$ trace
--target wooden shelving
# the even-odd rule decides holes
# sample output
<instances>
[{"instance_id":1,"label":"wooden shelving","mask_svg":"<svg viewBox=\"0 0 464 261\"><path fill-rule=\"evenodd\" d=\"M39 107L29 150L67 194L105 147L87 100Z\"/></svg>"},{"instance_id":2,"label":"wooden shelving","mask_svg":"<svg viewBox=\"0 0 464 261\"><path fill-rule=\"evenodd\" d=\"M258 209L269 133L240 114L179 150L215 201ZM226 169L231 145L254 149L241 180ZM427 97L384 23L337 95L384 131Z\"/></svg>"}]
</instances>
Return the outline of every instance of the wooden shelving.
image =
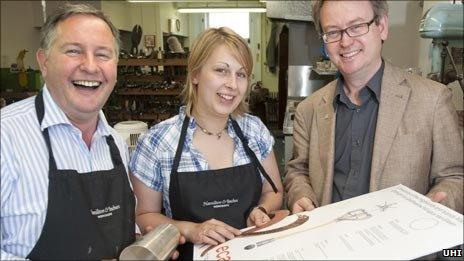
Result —
<instances>
[{"instance_id":1,"label":"wooden shelving","mask_svg":"<svg viewBox=\"0 0 464 261\"><path fill-rule=\"evenodd\" d=\"M159 59L148 59L144 58L140 59L132 58L128 58L130 59L120 59L118 65L123 66L186 66L187 64L187 60L182 58Z\"/></svg>"},{"instance_id":2,"label":"wooden shelving","mask_svg":"<svg viewBox=\"0 0 464 261\"><path fill-rule=\"evenodd\" d=\"M180 97L181 89L186 79L186 68L187 62L186 58L169 58L167 59L120 59L118 65L120 68L118 78L118 86L116 87L109 106L105 110L106 116L110 122L116 122L130 120L138 120L150 123L156 123L164 120L176 114L180 103ZM151 66L153 74L140 74L138 69L130 66ZM163 73L157 74L159 68L153 68L154 66L162 67ZM115 111L114 106L121 109ZM162 86L169 86L169 88L162 88Z\"/></svg>"},{"instance_id":3,"label":"wooden shelving","mask_svg":"<svg viewBox=\"0 0 464 261\"><path fill-rule=\"evenodd\" d=\"M167 113L153 113L135 114L124 112L123 114L122 112L106 111L105 115L107 119L112 120L123 121L130 120L151 121L161 121L167 119L172 116L171 114Z\"/></svg>"},{"instance_id":4,"label":"wooden shelving","mask_svg":"<svg viewBox=\"0 0 464 261\"><path fill-rule=\"evenodd\" d=\"M164 76L162 75L141 75L130 74L126 75L119 75L118 78L119 78L126 81L149 82L155 82L164 81Z\"/></svg>"},{"instance_id":5,"label":"wooden shelving","mask_svg":"<svg viewBox=\"0 0 464 261\"><path fill-rule=\"evenodd\" d=\"M4 91L0 92L0 97L6 99L24 99L32 96L37 95L38 91Z\"/></svg>"},{"instance_id":6,"label":"wooden shelving","mask_svg":"<svg viewBox=\"0 0 464 261\"><path fill-rule=\"evenodd\" d=\"M125 75L119 75L120 80L126 81L141 82L149 83L158 82L162 82L166 80L166 78L162 75L142 75L129 74ZM177 82L185 82L186 78L186 75L170 75L170 79Z\"/></svg>"},{"instance_id":7,"label":"wooden shelving","mask_svg":"<svg viewBox=\"0 0 464 261\"><path fill-rule=\"evenodd\" d=\"M116 93L120 95L126 96L130 95L131 96L147 95L160 96L173 96L180 95L181 91L177 88L167 89L154 89L134 88L128 88L130 89L120 90L116 90Z\"/></svg>"}]
</instances>

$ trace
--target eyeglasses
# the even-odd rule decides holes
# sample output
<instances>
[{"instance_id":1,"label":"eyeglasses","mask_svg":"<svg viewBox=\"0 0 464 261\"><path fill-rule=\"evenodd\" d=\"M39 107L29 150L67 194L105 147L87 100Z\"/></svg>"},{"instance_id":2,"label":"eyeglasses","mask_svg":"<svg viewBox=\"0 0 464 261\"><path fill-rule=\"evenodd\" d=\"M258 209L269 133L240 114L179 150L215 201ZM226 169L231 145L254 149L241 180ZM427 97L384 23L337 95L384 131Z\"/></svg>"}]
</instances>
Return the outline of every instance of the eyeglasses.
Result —
<instances>
[{"instance_id":1,"label":"eyeglasses","mask_svg":"<svg viewBox=\"0 0 464 261\"><path fill-rule=\"evenodd\" d=\"M368 33L370 25L376 20L377 16L373 16L375 17L370 21L366 23L362 23L351 26L341 30L336 30L327 32L322 34L322 38L325 43L331 43L340 41L342 38L343 33L345 33L350 37L355 37L363 35Z\"/></svg>"}]
</instances>

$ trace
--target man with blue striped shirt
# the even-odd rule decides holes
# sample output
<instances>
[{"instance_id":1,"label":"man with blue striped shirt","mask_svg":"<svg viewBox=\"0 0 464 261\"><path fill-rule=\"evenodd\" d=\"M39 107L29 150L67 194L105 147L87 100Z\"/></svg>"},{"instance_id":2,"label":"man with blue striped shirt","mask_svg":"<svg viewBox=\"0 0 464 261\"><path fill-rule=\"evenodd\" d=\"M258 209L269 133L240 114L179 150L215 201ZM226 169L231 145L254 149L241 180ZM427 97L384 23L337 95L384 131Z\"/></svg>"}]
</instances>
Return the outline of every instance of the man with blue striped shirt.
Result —
<instances>
[{"instance_id":1,"label":"man with blue striped shirt","mask_svg":"<svg viewBox=\"0 0 464 261\"><path fill-rule=\"evenodd\" d=\"M135 234L134 213L135 201L127 174L128 153L126 144L108 124L101 110L113 89L116 82L119 47L119 33L103 13L87 5L67 5L54 16L49 18L42 28L41 44L36 56L46 85L38 95L10 105L1 110L1 259L94 259L117 258L122 249L134 241Z\"/></svg>"}]
</instances>

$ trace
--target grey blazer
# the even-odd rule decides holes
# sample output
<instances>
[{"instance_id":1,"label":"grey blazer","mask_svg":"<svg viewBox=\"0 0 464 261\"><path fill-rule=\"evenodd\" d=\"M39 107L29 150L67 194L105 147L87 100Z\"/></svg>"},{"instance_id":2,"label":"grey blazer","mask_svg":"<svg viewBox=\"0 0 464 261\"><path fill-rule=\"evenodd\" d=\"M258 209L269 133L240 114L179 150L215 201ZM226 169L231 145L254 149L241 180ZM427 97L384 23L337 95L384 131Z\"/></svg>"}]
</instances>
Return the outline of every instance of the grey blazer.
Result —
<instances>
[{"instance_id":1,"label":"grey blazer","mask_svg":"<svg viewBox=\"0 0 464 261\"><path fill-rule=\"evenodd\" d=\"M463 213L463 140L458 124L457 114L451 100L451 92L443 85L421 77L407 73L386 62L381 87L381 93L371 166L370 192L396 185L402 184L422 194L430 195L437 191L444 191L449 195L443 204L459 212ZM294 124L294 141L293 158L286 165L284 184L287 193L286 197L289 208L300 198L307 197L317 206L331 204L334 160L335 115L333 105L333 100L336 84L335 80L305 99L297 107Z\"/></svg>"}]
</instances>

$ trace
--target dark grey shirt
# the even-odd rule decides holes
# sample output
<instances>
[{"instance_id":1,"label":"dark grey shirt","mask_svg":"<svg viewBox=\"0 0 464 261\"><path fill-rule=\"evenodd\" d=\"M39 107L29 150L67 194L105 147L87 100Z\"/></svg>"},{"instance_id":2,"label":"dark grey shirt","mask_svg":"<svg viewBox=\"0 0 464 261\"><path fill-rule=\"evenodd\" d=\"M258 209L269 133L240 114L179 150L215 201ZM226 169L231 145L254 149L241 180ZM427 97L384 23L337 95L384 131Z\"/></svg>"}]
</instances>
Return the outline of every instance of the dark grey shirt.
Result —
<instances>
[{"instance_id":1,"label":"dark grey shirt","mask_svg":"<svg viewBox=\"0 0 464 261\"><path fill-rule=\"evenodd\" d=\"M361 105L357 106L350 101L343 88L344 83L342 76L338 81L333 103L336 113L335 136L334 175L332 198L332 203L364 194L369 191L370 175L373 146L380 98L381 84L384 67L383 60L381 67L360 92Z\"/></svg>"}]
</instances>

